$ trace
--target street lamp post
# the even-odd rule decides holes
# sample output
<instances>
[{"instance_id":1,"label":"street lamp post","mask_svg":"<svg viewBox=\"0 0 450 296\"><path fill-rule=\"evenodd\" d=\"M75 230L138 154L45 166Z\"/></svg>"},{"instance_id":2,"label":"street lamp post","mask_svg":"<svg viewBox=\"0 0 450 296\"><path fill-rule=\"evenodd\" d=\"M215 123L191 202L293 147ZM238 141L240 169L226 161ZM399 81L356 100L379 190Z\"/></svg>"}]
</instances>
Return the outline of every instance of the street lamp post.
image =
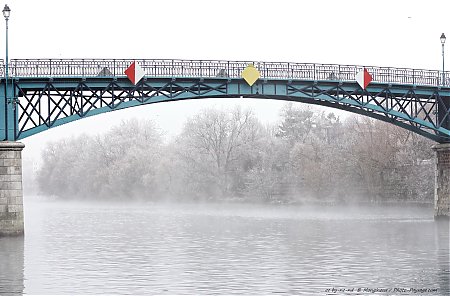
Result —
<instances>
[{"instance_id":1,"label":"street lamp post","mask_svg":"<svg viewBox=\"0 0 450 296\"><path fill-rule=\"evenodd\" d=\"M442 86L445 86L445 77L444 56L444 46L446 39L446 37L444 33L442 33L440 39L442 46Z\"/></svg>"},{"instance_id":2,"label":"street lamp post","mask_svg":"<svg viewBox=\"0 0 450 296\"><path fill-rule=\"evenodd\" d=\"M11 11L8 5L6 3L3 10L3 15L6 21L6 52L5 71L5 85L6 83L5 94L6 99L8 102L8 92L7 94L8 88L8 67L9 69L8 62L8 22L10 15L10 11Z\"/></svg>"}]
</instances>

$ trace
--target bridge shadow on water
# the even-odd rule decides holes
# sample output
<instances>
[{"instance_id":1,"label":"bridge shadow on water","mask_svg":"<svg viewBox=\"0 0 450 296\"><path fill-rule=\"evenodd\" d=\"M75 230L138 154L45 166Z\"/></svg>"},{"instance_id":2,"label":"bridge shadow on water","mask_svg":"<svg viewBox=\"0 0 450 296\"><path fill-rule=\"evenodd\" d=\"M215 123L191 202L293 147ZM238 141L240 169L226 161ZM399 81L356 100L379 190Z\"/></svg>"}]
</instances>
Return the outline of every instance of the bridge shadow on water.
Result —
<instances>
[{"instance_id":1,"label":"bridge shadow on water","mask_svg":"<svg viewBox=\"0 0 450 296\"><path fill-rule=\"evenodd\" d=\"M22 295L24 290L24 237L0 237L0 295Z\"/></svg>"}]
</instances>

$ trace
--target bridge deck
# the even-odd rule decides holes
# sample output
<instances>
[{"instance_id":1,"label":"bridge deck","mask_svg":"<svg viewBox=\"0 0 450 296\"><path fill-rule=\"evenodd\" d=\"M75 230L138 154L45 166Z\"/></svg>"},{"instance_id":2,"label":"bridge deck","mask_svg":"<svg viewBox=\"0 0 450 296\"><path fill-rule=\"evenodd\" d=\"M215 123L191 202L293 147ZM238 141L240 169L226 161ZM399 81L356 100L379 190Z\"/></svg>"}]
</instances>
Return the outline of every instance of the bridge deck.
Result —
<instances>
[{"instance_id":1,"label":"bridge deck","mask_svg":"<svg viewBox=\"0 0 450 296\"><path fill-rule=\"evenodd\" d=\"M242 70L249 64L253 64L259 71L262 79L322 80L341 81L354 81L356 73L365 68L371 73L374 82L394 84L402 84L436 86L450 86L450 72L444 72L445 82L442 81L442 71L405 68L329 64L273 62L202 60L151 59L21 59L12 59L9 65L9 77L92 77L101 76L122 77L126 68L134 61L138 62L145 71L147 77L187 77L210 78L214 77L233 78L240 78ZM0 75L4 77L4 62L0 61L2 65L0 69Z\"/></svg>"}]
</instances>

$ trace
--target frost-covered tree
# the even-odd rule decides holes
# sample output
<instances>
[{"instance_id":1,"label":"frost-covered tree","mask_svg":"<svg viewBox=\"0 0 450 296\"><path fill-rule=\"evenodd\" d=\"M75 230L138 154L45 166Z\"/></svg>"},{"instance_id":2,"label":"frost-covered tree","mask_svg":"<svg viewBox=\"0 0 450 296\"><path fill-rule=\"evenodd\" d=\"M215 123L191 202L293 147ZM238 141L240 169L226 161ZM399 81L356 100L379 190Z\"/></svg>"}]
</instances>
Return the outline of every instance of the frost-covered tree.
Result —
<instances>
[{"instance_id":1,"label":"frost-covered tree","mask_svg":"<svg viewBox=\"0 0 450 296\"><path fill-rule=\"evenodd\" d=\"M95 198L135 198L140 197L147 198L152 196L158 186L155 181L157 172L156 168L161 157L162 135L151 122L142 122L135 120L129 120L122 123L103 135L94 137L85 135L70 139L65 139L49 145L43 152L43 165L40 170L38 181L42 193L48 195L55 195L65 199L73 197L90 199Z\"/></svg>"},{"instance_id":2,"label":"frost-covered tree","mask_svg":"<svg viewBox=\"0 0 450 296\"><path fill-rule=\"evenodd\" d=\"M277 128L273 126L267 126L264 130L263 136L256 147L254 145L252 164L247 171L245 182L246 182L246 195L253 200L262 201L284 201L290 189L287 177L288 177L289 161L287 157L289 153L289 149L288 145L277 137Z\"/></svg>"},{"instance_id":3,"label":"frost-covered tree","mask_svg":"<svg viewBox=\"0 0 450 296\"><path fill-rule=\"evenodd\" d=\"M433 143L422 137L388 123L353 115L346 117L344 122L332 112L302 104L289 103L281 110L279 125L264 128L251 110L243 110L238 107L227 109L205 109L188 119L179 135L165 143L161 133L152 122L133 120L126 121L95 137L84 135L49 144L43 153L43 164L37 178L42 193L66 198L75 197L89 199L153 199L170 198L179 200L236 198L270 202L302 201L309 198L336 200L347 200L359 197L365 200L393 200L397 199L432 200L433 190L433 153L430 148Z\"/></svg>"},{"instance_id":4,"label":"frost-covered tree","mask_svg":"<svg viewBox=\"0 0 450 296\"><path fill-rule=\"evenodd\" d=\"M227 196L236 194L241 177L240 175L247 160L252 157L251 152L260 135L261 126L251 110L243 110L239 107L230 110L204 109L198 114L188 119L181 134L177 140L179 155L184 162L190 185L196 192L211 196Z\"/></svg>"}]
</instances>

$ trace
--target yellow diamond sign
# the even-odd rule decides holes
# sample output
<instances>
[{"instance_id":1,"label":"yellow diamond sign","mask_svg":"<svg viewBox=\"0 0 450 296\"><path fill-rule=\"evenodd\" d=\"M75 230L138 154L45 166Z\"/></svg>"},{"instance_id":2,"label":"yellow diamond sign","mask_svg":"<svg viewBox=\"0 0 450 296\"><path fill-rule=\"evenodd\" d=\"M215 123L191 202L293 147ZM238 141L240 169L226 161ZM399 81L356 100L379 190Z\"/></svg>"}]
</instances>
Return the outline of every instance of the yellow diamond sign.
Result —
<instances>
[{"instance_id":1,"label":"yellow diamond sign","mask_svg":"<svg viewBox=\"0 0 450 296\"><path fill-rule=\"evenodd\" d=\"M260 76L260 74L258 70L252 65L254 64L250 64L242 71L241 75L244 80L251 86L257 81Z\"/></svg>"}]
</instances>

